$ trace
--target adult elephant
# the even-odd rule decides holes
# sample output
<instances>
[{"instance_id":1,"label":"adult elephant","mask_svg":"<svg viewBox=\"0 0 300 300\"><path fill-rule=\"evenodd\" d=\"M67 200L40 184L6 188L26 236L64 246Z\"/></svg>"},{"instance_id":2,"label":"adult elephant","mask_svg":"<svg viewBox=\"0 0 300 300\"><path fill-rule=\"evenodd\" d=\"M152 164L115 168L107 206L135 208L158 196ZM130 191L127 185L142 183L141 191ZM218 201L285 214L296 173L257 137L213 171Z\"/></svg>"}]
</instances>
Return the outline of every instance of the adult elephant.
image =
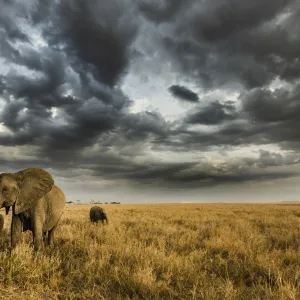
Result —
<instances>
[{"instance_id":1,"label":"adult elephant","mask_svg":"<svg viewBox=\"0 0 300 300\"><path fill-rule=\"evenodd\" d=\"M105 220L108 225L108 221L107 214L103 208L97 206L93 206L90 210L90 221L94 223L95 222L101 221L103 224Z\"/></svg>"},{"instance_id":2,"label":"adult elephant","mask_svg":"<svg viewBox=\"0 0 300 300\"><path fill-rule=\"evenodd\" d=\"M22 231L31 230L33 234L34 250L39 250L43 243L43 233L48 233L48 245L52 244L54 233L65 206L66 198L62 190L54 184L52 176L46 171L40 168L28 168L15 173L4 173L0 174L0 207L5 207L7 215L11 206L12 208L11 239L11 246L13 250L20 239Z\"/></svg>"}]
</instances>

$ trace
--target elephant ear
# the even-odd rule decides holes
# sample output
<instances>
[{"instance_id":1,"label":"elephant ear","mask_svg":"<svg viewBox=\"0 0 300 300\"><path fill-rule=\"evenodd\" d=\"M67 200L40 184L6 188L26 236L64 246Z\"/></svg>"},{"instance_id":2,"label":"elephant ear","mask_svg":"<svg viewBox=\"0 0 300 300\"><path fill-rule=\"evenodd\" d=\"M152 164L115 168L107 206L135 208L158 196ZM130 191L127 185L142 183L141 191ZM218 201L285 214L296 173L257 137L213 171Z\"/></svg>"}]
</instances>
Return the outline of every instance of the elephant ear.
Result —
<instances>
[{"instance_id":1,"label":"elephant ear","mask_svg":"<svg viewBox=\"0 0 300 300\"><path fill-rule=\"evenodd\" d=\"M19 189L19 196L16 200L15 205L15 214L18 214L32 207L37 201L48 193L52 188L54 181L51 175L46 171L42 169L38 168L29 168L15 173L16 179L18 183Z\"/></svg>"}]
</instances>

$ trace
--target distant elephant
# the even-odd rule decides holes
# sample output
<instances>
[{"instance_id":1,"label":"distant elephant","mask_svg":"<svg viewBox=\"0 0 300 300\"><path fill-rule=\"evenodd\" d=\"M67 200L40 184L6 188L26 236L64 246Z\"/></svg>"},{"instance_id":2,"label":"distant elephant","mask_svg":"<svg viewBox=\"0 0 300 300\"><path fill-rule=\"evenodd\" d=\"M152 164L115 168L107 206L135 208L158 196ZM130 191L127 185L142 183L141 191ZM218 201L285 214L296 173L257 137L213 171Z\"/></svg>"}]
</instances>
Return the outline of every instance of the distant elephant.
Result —
<instances>
[{"instance_id":1,"label":"distant elephant","mask_svg":"<svg viewBox=\"0 0 300 300\"><path fill-rule=\"evenodd\" d=\"M48 234L48 244L51 245L53 241L54 232L60 219L64 209L66 201L66 197L61 189L55 185L52 176L45 170L38 168L28 168L15 173L4 173L0 174L0 208L5 207L7 215L11 206L12 208L11 239L11 249L15 248L21 236L22 231L30 230L33 234L34 249L39 250L43 244L43 235Z\"/></svg>"},{"instance_id":2,"label":"distant elephant","mask_svg":"<svg viewBox=\"0 0 300 300\"><path fill-rule=\"evenodd\" d=\"M91 222L95 222L102 221L103 224L105 220L108 225L108 221L107 214L104 209L98 206L93 206L90 210L90 220Z\"/></svg>"},{"instance_id":3,"label":"distant elephant","mask_svg":"<svg viewBox=\"0 0 300 300\"><path fill-rule=\"evenodd\" d=\"M3 218L2 214L0 214L0 232L2 232L4 225L4 216Z\"/></svg>"}]
</instances>

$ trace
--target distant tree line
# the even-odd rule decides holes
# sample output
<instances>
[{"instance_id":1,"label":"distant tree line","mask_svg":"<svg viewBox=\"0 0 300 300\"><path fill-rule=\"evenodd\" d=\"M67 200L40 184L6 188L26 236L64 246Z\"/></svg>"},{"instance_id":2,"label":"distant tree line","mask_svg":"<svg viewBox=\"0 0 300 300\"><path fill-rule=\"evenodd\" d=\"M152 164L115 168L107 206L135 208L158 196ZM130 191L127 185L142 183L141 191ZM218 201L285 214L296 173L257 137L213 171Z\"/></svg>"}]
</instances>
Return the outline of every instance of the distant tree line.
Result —
<instances>
[{"instance_id":1,"label":"distant tree line","mask_svg":"<svg viewBox=\"0 0 300 300\"><path fill-rule=\"evenodd\" d=\"M109 203L107 202L104 203L92 200L91 199L90 204L120 204L122 203L118 202L113 201ZM65 203L69 204L73 204L75 202L71 201L68 201ZM79 204L80 204L80 200L76 200L76 203Z\"/></svg>"}]
</instances>

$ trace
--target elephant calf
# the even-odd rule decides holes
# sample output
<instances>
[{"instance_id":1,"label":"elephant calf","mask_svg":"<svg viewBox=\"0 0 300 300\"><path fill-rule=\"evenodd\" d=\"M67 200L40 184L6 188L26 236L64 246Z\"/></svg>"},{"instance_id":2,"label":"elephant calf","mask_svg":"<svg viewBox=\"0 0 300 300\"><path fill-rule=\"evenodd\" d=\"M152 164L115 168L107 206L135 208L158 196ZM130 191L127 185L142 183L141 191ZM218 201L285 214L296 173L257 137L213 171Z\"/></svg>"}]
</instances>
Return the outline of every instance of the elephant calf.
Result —
<instances>
[{"instance_id":1,"label":"elephant calf","mask_svg":"<svg viewBox=\"0 0 300 300\"><path fill-rule=\"evenodd\" d=\"M105 220L108 225L108 221L107 214L103 208L96 206L95 206L90 209L90 220L91 222L95 222L102 221L103 224Z\"/></svg>"},{"instance_id":2,"label":"elephant calf","mask_svg":"<svg viewBox=\"0 0 300 300\"><path fill-rule=\"evenodd\" d=\"M2 232L4 225L4 219L3 215L0 214L0 232Z\"/></svg>"}]
</instances>

